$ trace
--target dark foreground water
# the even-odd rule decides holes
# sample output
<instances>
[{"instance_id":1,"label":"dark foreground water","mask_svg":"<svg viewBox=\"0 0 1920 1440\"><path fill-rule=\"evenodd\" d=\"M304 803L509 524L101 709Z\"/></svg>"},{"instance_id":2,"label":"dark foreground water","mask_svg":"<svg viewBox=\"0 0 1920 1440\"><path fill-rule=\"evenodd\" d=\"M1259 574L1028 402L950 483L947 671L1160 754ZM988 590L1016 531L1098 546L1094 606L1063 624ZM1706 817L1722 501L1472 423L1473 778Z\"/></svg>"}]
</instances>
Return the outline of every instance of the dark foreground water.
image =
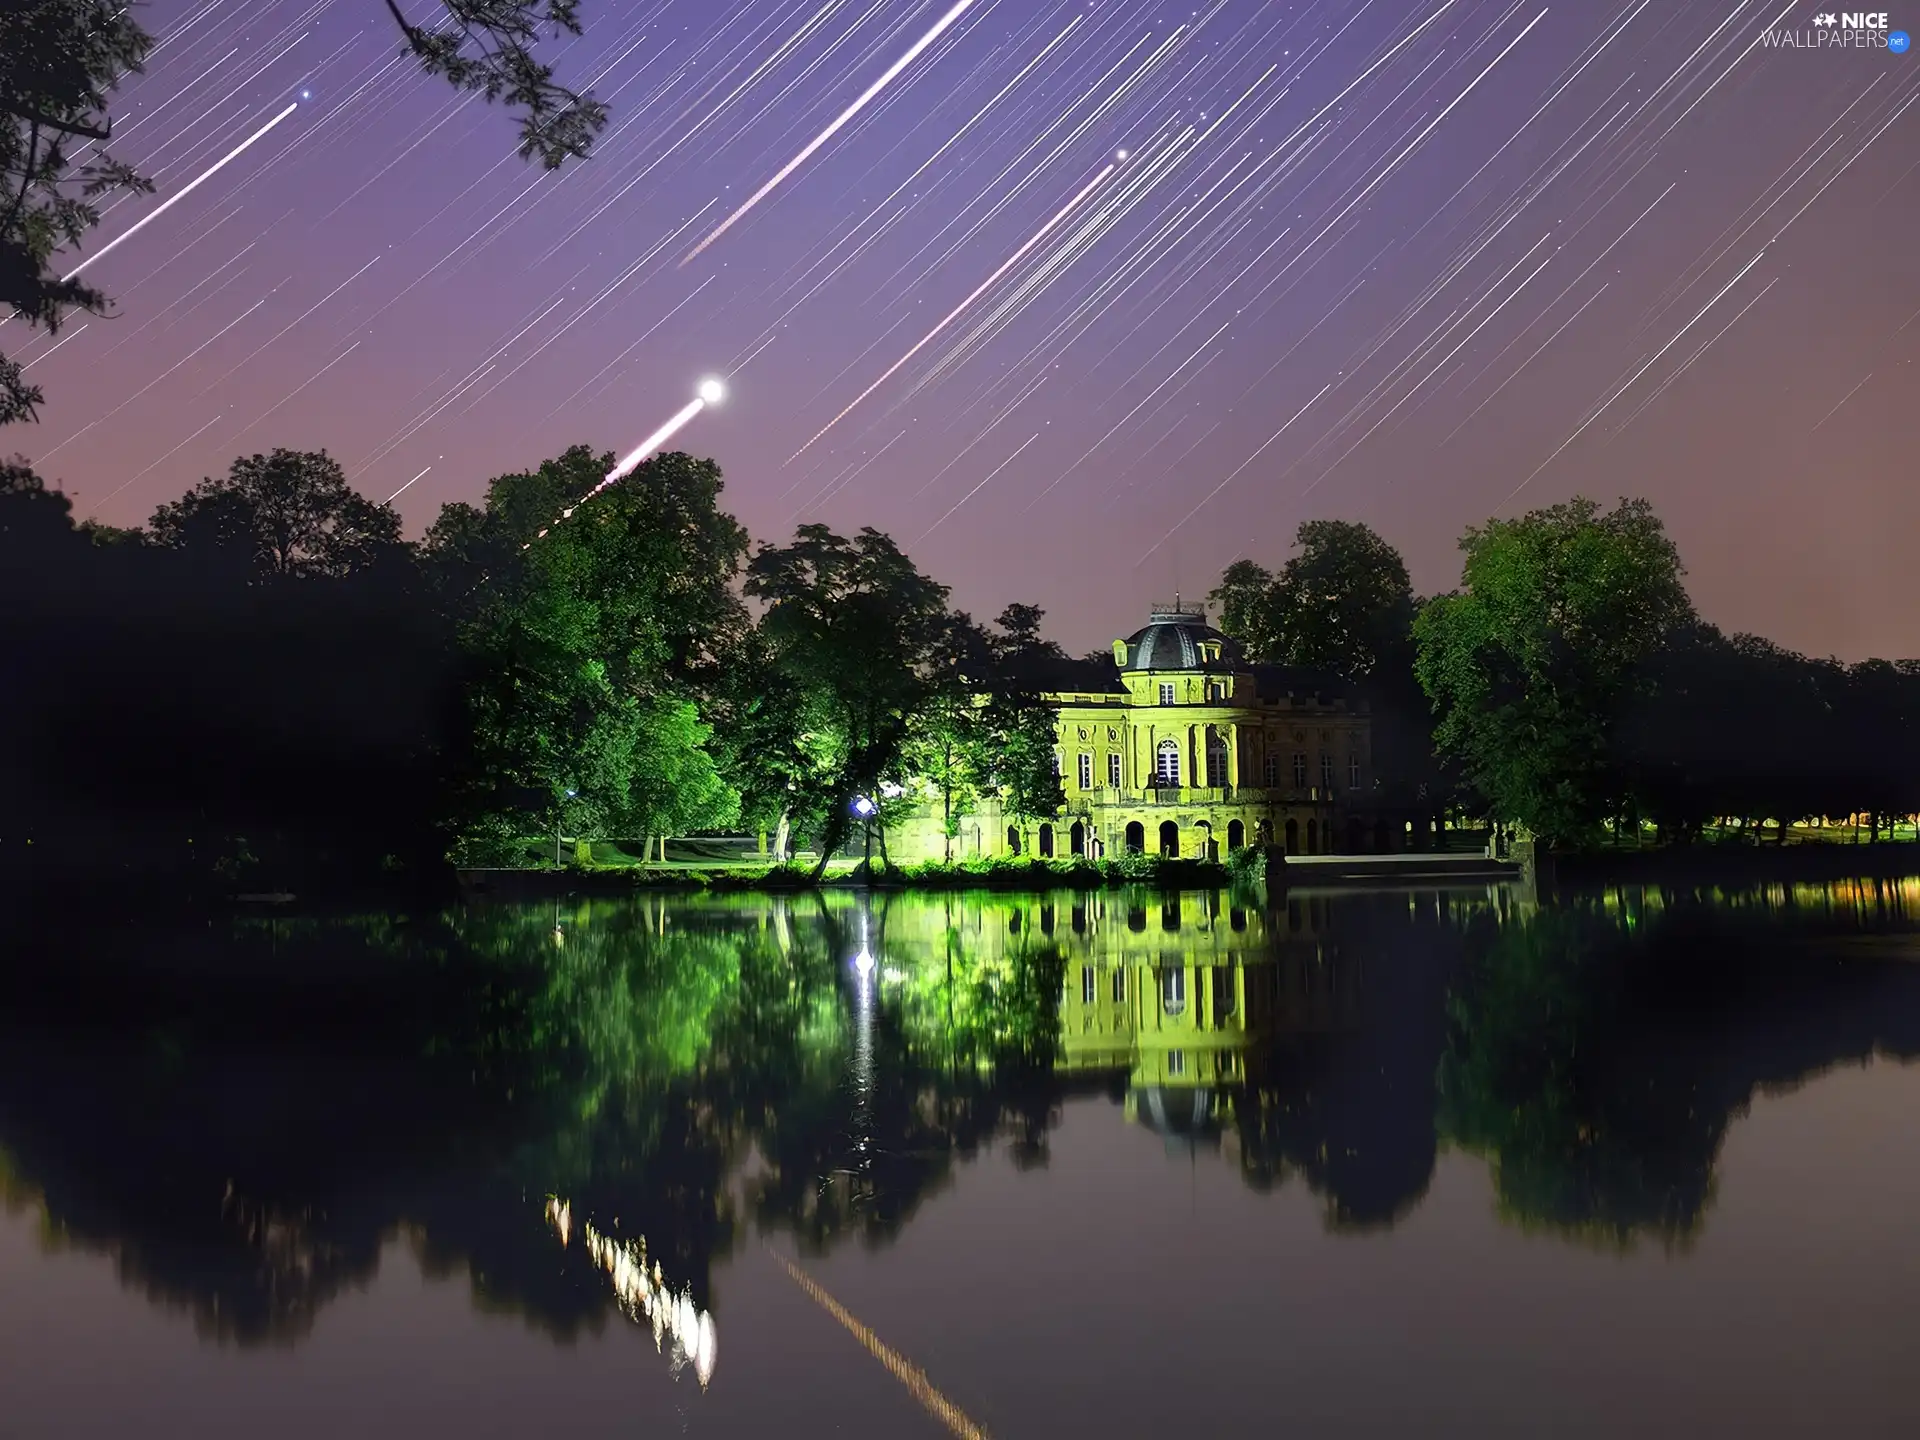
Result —
<instances>
[{"instance_id":1,"label":"dark foreground water","mask_svg":"<svg viewBox=\"0 0 1920 1440\"><path fill-rule=\"evenodd\" d=\"M1272 908L1221 893L598 902L323 921L263 920L178 931L37 928L8 948L0 1055L0 1436L1097 1435L1909 1435L1920 1432L1920 1038L1920 881L1749 890L1592 892L1540 907L1504 889L1302 897Z\"/></svg>"}]
</instances>

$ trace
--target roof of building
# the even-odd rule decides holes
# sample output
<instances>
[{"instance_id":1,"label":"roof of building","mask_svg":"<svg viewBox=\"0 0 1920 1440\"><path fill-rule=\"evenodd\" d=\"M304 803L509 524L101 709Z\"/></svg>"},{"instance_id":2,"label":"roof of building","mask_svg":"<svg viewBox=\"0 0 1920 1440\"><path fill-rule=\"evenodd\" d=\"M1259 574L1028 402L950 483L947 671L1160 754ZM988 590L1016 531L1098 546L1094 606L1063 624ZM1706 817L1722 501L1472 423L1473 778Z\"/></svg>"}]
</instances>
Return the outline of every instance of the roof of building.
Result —
<instances>
[{"instance_id":1,"label":"roof of building","mask_svg":"<svg viewBox=\"0 0 1920 1440\"><path fill-rule=\"evenodd\" d=\"M1354 686L1329 673L1298 667L1267 664L1255 664L1245 667L1253 674L1257 696L1264 701L1294 700L1315 702L1324 706L1343 701L1350 709L1360 706L1360 698Z\"/></svg>"},{"instance_id":2,"label":"roof of building","mask_svg":"<svg viewBox=\"0 0 1920 1440\"><path fill-rule=\"evenodd\" d=\"M1238 643L1208 623L1204 605L1176 600L1168 604L1154 604L1147 626L1127 638L1123 669L1131 671L1195 671L1228 672L1244 668L1244 657Z\"/></svg>"},{"instance_id":3,"label":"roof of building","mask_svg":"<svg viewBox=\"0 0 1920 1440\"><path fill-rule=\"evenodd\" d=\"M1110 653L1100 653L1081 659L1059 658L1048 662L1042 675L1038 676L1039 688L1048 693L1097 695L1126 693Z\"/></svg>"}]
</instances>

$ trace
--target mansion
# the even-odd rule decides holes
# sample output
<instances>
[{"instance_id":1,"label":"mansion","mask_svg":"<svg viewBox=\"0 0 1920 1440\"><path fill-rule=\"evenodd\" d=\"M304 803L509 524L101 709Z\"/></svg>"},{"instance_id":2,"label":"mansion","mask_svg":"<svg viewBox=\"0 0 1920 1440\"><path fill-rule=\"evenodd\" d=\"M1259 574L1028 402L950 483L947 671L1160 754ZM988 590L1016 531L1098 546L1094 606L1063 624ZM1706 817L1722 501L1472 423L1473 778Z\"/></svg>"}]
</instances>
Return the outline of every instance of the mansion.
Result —
<instances>
[{"instance_id":1,"label":"mansion","mask_svg":"<svg viewBox=\"0 0 1920 1440\"><path fill-rule=\"evenodd\" d=\"M981 856L1097 857L1146 852L1175 857L1221 859L1242 846L1276 846L1293 855L1386 849L1393 830L1370 815L1366 799L1374 787L1367 709L1293 669L1249 664L1236 642L1208 624L1204 606L1177 601L1153 607L1147 626L1112 645L1112 659L1067 663L1044 694L1057 716L1056 763L1066 801L1054 818L1035 821L1006 816L989 805L965 818L951 848L955 860ZM889 842L897 858L940 858L946 845L937 814L928 811L890 827Z\"/></svg>"}]
</instances>

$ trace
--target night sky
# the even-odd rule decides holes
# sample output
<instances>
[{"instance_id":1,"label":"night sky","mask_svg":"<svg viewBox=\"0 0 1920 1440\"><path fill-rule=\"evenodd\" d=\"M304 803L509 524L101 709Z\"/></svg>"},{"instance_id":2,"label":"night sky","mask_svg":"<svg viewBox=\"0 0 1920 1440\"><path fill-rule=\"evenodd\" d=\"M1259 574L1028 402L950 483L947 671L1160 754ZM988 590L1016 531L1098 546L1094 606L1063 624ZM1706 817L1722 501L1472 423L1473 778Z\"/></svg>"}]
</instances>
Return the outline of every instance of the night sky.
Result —
<instances>
[{"instance_id":1,"label":"night sky","mask_svg":"<svg viewBox=\"0 0 1920 1440\"><path fill-rule=\"evenodd\" d=\"M141 12L157 51L115 101L115 154L156 178L159 194L115 201L89 250L109 243L298 100L281 124L86 273L119 302L114 318L75 317L54 341L11 327L6 346L48 393L40 424L1 436L99 519L130 525L243 452L325 447L417 533L443 505L577 442L624 453L720 374L732 393L673 442L722 463L730 508L763 540L806 520L885 529L978 615L1030 600L1076 653L1138 627L1150 597L1203 594L1238 556L1278 565L1302 518L1359 518L1401 547L1423 592L1454 584L1464 526L1579 494L1652 498L1681 546L1696 602L1714 622L1845 659L1920 654L1920 487L1909 436L1920 401L1920 54L1769 45L1769 29L1810 35L1822 8L1745 0L1440 0L1291 5L1259 0L669 0L585 3L586 39L551 48L564 80L605 100L613 116L592 157L548 176L515 156L513 117L418 72L379 0L158 0ZM918 46L875 97L697 255L692 252Z\"/></svg>"}]
</instances>

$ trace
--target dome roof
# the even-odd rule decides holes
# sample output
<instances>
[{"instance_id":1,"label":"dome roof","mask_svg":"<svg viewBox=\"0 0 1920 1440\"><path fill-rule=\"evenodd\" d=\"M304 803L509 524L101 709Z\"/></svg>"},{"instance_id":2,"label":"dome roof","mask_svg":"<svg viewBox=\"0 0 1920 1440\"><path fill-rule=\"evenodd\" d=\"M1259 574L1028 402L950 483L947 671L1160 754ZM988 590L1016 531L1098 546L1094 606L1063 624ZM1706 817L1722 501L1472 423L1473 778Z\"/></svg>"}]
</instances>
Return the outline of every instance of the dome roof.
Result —
<instances>
[{"instance_id":1,"label":"dome roof","mask_svg":"<svg viewBox=\"0 0 1920 1440\"><path fill-rule=\"evenodd\" d=\"M1230 671L1243 665L1243 655L1239 644L1208 624L1204 605L1177 601L1153 606L1147 626L1115 645L1115 659L1123 671Z\"/></svg>"}]
</instances>

